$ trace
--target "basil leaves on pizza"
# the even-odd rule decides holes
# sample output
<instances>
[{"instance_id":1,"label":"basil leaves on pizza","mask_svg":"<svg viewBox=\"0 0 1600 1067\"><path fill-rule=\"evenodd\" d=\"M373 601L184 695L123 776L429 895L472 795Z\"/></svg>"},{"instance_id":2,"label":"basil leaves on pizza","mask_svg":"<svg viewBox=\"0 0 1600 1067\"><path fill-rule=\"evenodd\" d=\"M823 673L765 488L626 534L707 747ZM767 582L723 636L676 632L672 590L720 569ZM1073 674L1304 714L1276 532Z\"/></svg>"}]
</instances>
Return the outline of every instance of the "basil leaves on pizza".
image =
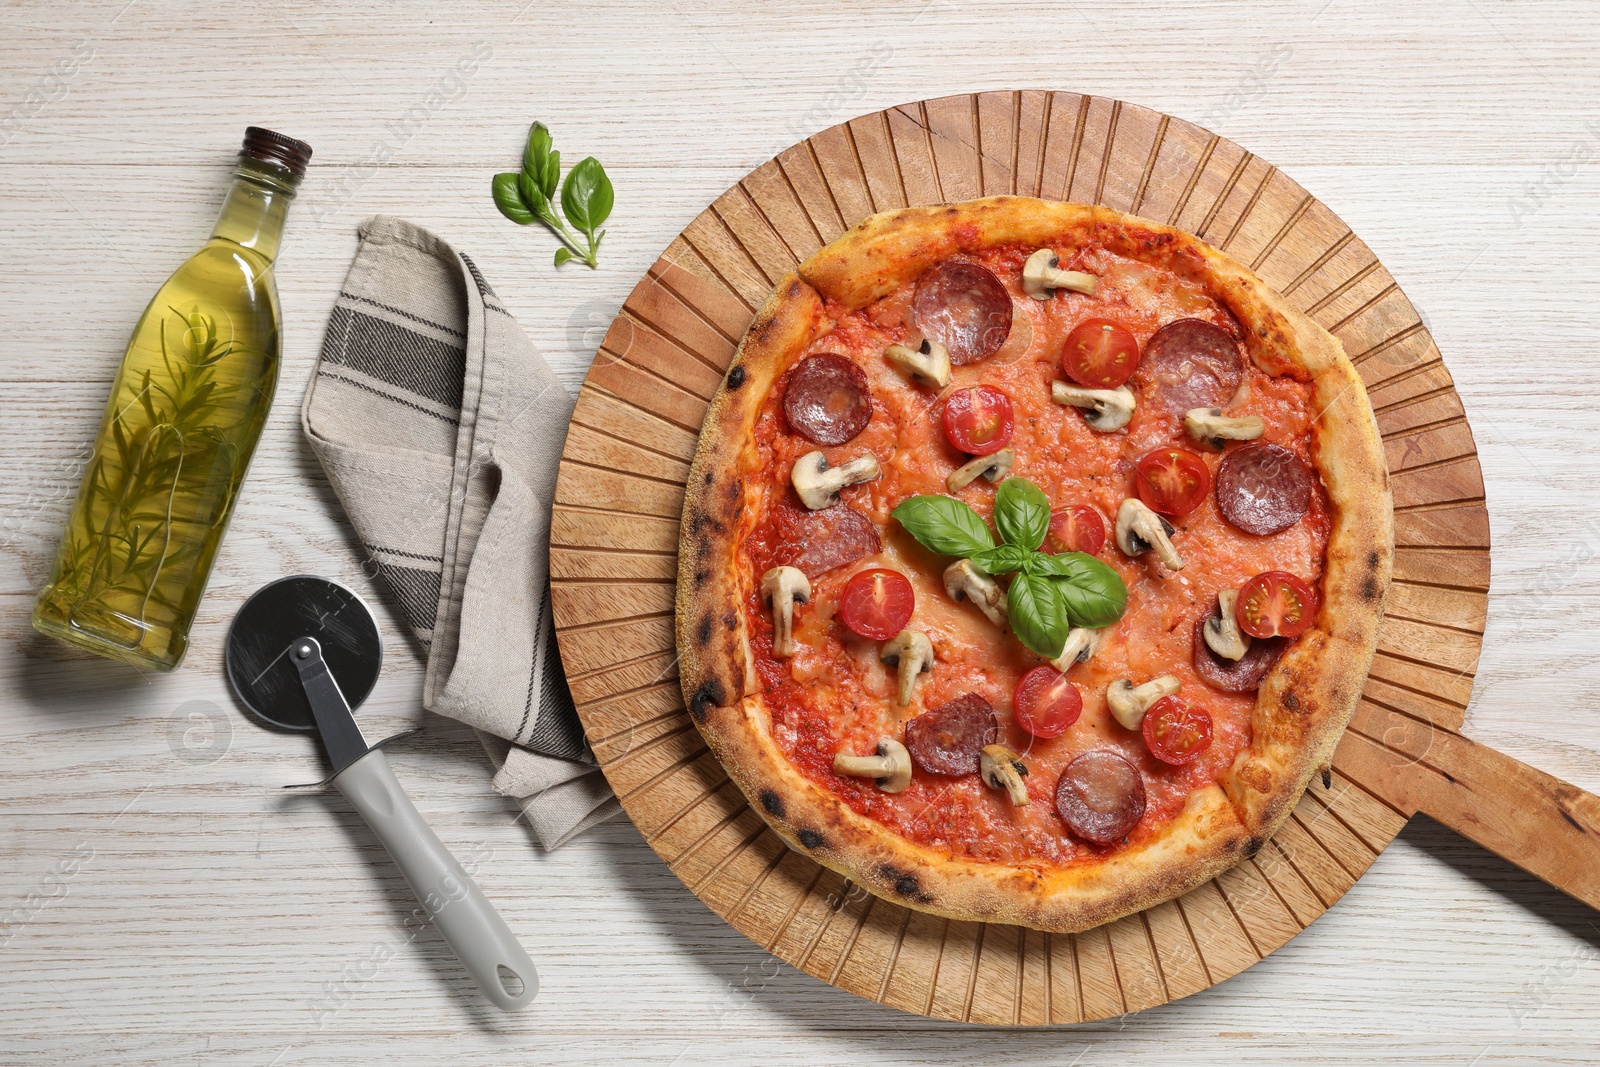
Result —
<instances>
[{"instance_id":1,"label":"basil leaves on pizza","mask_svg":"<svg viewBox=\"0 0 1600 1067\"><path fill-rule=\"evenodd\" d=\"M903 500L890 514L921 544L937 554L967 558L995 546L995 541L984 520L964 502L946 496L920 495Z\"/></svg>"},{"instance_id":2,"label":"basil leaves on pizza","mask_svg":"<svg viewBox=\"0 0 1600 1067\"><path fill-rule=\"evenodd\" d=\"M1044 543L1050 520L1050 507L1048 499L1038 486L1025 478L1006 478L995 492L994 519L1001 536L1006 543L1031 551L1037 551Z\"/></svg>"},{"instance_id":3,"label":"basil leaves on pizza","mask_svg":"<svg viewBox=\"0 0 1600 1067\"><path fill-rule=\"evenodd\" d=\"M1049 500L1035 483L1016 476L1003 481L997 490L993 512L998 542L982 517L967 504L950 496L920 495L903 500L890 514L922 545L937 554L969 560L976 569L995 577L1011 576L1006 601L1011 627L1023 644L1035 653L1052 659L1060 654L1071 627L1103 627L1118 621L1126 611L1127 589L1115 570L1099 559L1083 553L1048 554L1042 551L1051 515Z\"/></svg>"}]
</instances>

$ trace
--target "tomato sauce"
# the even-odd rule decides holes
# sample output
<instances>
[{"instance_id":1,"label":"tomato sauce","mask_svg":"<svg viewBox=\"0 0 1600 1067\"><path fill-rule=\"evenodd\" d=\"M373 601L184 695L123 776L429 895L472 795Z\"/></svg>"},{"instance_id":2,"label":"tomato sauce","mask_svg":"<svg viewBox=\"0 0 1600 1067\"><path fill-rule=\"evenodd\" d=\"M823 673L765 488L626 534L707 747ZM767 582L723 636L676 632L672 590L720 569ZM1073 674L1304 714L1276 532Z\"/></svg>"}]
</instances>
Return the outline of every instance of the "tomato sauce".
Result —
<instances>
[{"instance_id":1,"label":"tomato sauce","mask_svg":"<svg viewBox=\"0 0 1600 1067\"><path fill-rule=\"evenodd\" d=\"M1125 617L1106 631L1094 659L1068 672L1084 696L1081 719L1058 738L1034 739L1012 720L1012 691L1019 677L1042 661L968 605L953 603L943 590L941 573L950 560L922 549L888 514L901 500L916 494L946 494L945 476L968 459L946 441L941 415L944 394L983 383L1005 391L1015 409L1013 474L1038 483L1055 508L1090 504L1111 523L1122 500L1134 492L1134 464L1149 449L1175 443L1192 448L1180 420L1157 404L1140 404L1126 430L1104 435L1088 428L1079 412L1049 400L1065 336L1083 319L1107 318L1132 332L1142 346L1158 327L1181 317L1201 318L1236 330L1227 309L1196 282L1090 245L1060 265L1099 276L1095 296L1067 293L1039 302L1022 294L1019 271L1031 247L1005 247L969 257L993 269L1013 295L1014 321L1007 343L987 360L954 369L950 386L940 394L909 382L881 355L888 344L920 341L910 323L911 284L855 312L829 306L833 327L801 356L828 351L856 361L872 385L872 418L859 437L824 451L832 465L871 451L883 467L880 479L844 490L843 498L877 525L882 550L812 579L812 601L796 610L794 658L772 657L770 615L757 593L744 606L758 676L780 749L805 775L859 811L913 841L963 857L1046 868L1105 853L1070 835L1054 809L1054 792L1062 767L1087 749L1114 749L1141 770L1148 808L1129 840L1135 844L1178 815L1192 791L1216 781L1250 742L1255 693L1221 693L1204 684L1192 668L1193 621L1214 606L1218 588L1237 588L1262 570L1285 570L1318 587L1330 527L1327 500L1318 483L1306 518L1282 533L1262 538L1244 534L1220 518L1213 494L1175 524L1174 542L1187 566L1174 573L1149 556L1131 561L1108 540L1097 556L1117 570L1130 592ZM975 777L941 778L918 771L904 793L886 795L866 779L838 776L830 769L835 751L869 754L881 736L900 738L907 718L969 692L979 693L997 710L1004 743L1025 758L1030 804L1019 808ZM910 577L917 601L912 626L929 633L937 663L921 680L910 708L896 707L894 672L878 661L877 644L854 635L835 617L840 595L851 574L869 567L889 567ZM1123 729L1105 708L1105 688L1119 677L1141 682L1165 673L1179 677L1182 700L1210 713L1214 725L1212 746L1186 766L1169 766L1150 755L1139 732ZM758 575L797 549L782 519L793 461L818 447L790 431L783 418L781 377L757 418L753 478L760 482L744 562ZM1250 363L1230 414L1261 416L1266 440L1284 445L1310 464L1311 390L1309 383L1266 374ZM981 479L957 495L989 519L995 487ZM1214 477L1222 454L1198 449Z\"/></svg>"}]
</instances>

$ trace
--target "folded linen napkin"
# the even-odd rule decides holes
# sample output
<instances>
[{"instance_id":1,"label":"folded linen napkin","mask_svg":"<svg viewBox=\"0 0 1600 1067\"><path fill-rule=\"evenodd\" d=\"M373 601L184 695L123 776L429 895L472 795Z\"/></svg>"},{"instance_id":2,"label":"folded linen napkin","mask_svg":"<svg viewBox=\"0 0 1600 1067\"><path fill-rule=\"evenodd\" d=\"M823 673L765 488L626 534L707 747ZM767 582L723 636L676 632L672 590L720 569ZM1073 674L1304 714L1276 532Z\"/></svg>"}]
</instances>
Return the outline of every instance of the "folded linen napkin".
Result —
<instances>
[{"instance_id":1,"label":"folded linen napkin","mask_svg":"<svg viewBox=\"0 0 1600 1067\"><path fill-rule=\"evenodd\" d=\"M426 656L423 706L475 727L497 769L495 789L519 800L540 843L551 849L620 811L585 743L557 652L549 600L547 539L556 468L573 402L470 259L429 232L400 219L376 216L361 225L359 247L331 315L317 367L302 406L302 427L364 546Z\"/></svg>"}]
</instances>

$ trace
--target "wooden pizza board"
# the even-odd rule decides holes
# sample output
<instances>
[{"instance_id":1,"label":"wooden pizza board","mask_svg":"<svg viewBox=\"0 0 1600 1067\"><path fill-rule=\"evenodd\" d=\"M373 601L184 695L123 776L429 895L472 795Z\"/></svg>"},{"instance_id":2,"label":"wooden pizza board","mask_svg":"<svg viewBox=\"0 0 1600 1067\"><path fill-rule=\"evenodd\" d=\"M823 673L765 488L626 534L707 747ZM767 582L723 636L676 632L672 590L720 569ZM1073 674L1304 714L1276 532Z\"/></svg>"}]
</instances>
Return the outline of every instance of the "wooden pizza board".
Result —
<instances>
[{"instance_id":1,"label":"wooden pizza board","mask_svg":"<svg viewBox=\"0 0 1600 1067\"><path fill-rule=\"evenodd\" d=\"M1422 810L1595 907L1600 903L1600 800L1460 735L1479 655L1489 579L1489 525L1472 434L1450 376L1420 316L1370 250L1338 217L1278 169L1231 142L1182 120L1111 99L1036 90L935 98L864 116L819 133L752 171L695 219L640 281L607 334L580 393L562 457L551 531L552 604L566 673L595 755L632 820L677 876L715 912L774 955L834 986L932 1018L1019 1025L1084 1022L1159 1005L1225 980L1284 944L1344 894L1415 813ZM1243 262L1340 339L1366 383L1387 450L1395 502L1396 571L1375 663L1326 785L1318 781L1260 854L1181 898L1077 936L941 919L878 898L782 844L711 755L682 705L673 632L676 555L683 488L704 412L751 317L784 272L872 212L994 194L1022 194L1105 205L1189 230Z\"/></svg>"}]
</instances>

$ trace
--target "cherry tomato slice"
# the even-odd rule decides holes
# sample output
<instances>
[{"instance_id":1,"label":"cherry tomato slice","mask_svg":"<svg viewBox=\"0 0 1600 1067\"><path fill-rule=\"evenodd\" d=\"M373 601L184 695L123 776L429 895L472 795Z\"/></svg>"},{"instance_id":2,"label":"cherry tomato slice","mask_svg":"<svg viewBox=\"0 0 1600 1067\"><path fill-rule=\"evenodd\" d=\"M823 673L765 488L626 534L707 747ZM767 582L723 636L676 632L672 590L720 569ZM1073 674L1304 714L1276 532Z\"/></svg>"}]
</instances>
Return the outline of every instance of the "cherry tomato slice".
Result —
<instances>
[{"instance_id":1,"label":"cherry tomato slice","mask_svg":"<svg viewBox=\"0 0 1600 1067\"><path fill-rule=\"evenodd\" d=\"M1079 552L1096 555L1104 545L1106 538L1106 522L1100 513L1092 507L1084 505L1070 505L1053 512L1048 527L1048 543L1055 552Z\"/></svg>"},{"instance_id":2,"label":"cherry tomato slice","mask_svg":"<svg viewBox=\"0 0 1600 1067\"><path fill-rule=\"evenodd\" d=\"M1042 738L1053 738L1061 735L1077 721L1081 713L1083 701L1078 687L1050 665L1041 665L1030 670L1019 679L1013 694L1013 712L1016 723L1031 735Z\"/></svg>"},{"instance_id":3,"label":"cherry tomato slice","mask_svg":"<svg viewBox=\"0 0 1600 1067\"><path fill-rule=\"evenodd\" d=\"M1088 319L1076 326L1066 338L1061 357L1063 372L1079 384L1095 388L1115 388L1125 383L1136 369L1140 356L1139 344L1133 334L1118 324L1104 319Z\"/></svg>"},{"instance_id":4,"label":"cherry tomato slice","mask_svg":"<svg viewBox=\"0 0 1600 1067\"><path fill-rule=\"evenodd\" d=\"M1242 586L1236 601L1235 613L1238 624L1245 633L1258 638L1297 637L1311 627L1317 611L1316 595L1306 583L1292 574L1280 571L1268 571L1255 576Z\"/></svg>"},{"instance_id":5,"label":"cherry tomato slice","mask_svg":"<svg viewBox=\"0 0 1600 1067\"><path fill-rule=\"evenodd\" d=\"M839 617L849 629L864 638L881 641L892 639L905 628L914 613L915 599L913 587L905 576L896 571L880 568L872 568L857 573L847 582L839 603Z\"/></svg>"},{"instance_id":6,"label":"cherry tomato slice","mask_svg":"<svg viewBox=\"0 0 1600 1067\"><path fill-rule=\"evenodd\" d=\"M1158 760L1177 766L1189 763L1210 747L1213 739L1213 722L1209 713L1168 695L1156 701L1147 711L1142 724L1142 732L1147 748Z\"/></svg>"},{"instance_id":7,"label":"cherry tomato slice","mask_svg":"<svg viewBox=\"0 0 1600 1067\"><path fill-rule=\"evenodd\" d=\"M1205 461L1193 451L1178 446L1168 446L1153 450L1139 459L1136 466L1136 490L1141 500L1154 511L1175 517L1182 517L1195 510L1208 494L1211 486L1211 475Z\"/></svg>"},{"instance_id":8,"label":"cherry tomato slice","mask_svg":"<svg viewBox=\"0 0 1600 1067\"><path fill-rule=\"evenodd\" d=\"M945 402L943 420L946 436L954 447L961 451L977 456L992 454L1005 447L1011 440L1014 428L1014 413L1010 399L1006 394L991 386L980 386L953 391Z\"/></svg>"}]
</instances>

